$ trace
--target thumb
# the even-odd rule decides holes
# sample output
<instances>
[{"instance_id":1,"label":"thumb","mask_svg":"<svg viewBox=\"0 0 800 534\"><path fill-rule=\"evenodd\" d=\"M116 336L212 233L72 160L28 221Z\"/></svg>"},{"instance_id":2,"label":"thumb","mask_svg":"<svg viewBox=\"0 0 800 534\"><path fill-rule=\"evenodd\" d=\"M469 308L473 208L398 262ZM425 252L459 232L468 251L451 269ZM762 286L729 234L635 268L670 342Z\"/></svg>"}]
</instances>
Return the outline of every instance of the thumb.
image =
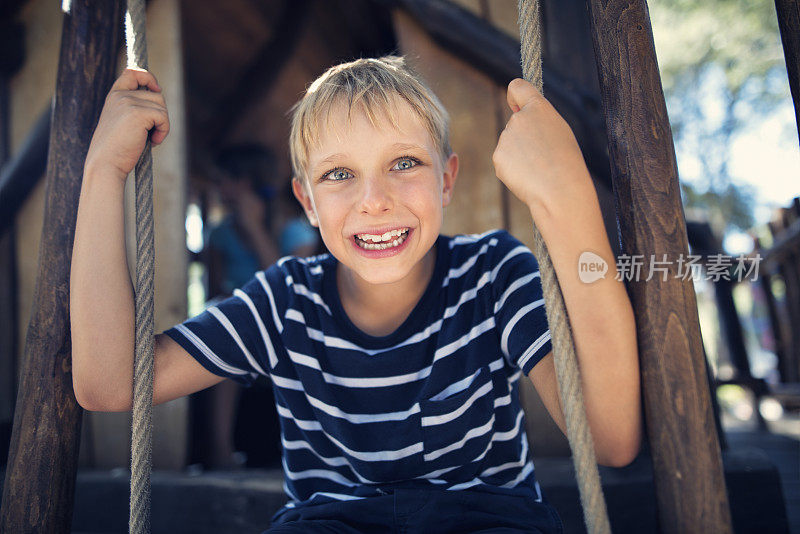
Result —
<instances>
[{"instance_id":1,"label":"thumb","mask_svg":"<svg viewBox=\"0 0 800 534\"><path fill-rule=\"evenodd\" d=\"M542 98L541 92L534 87L531 83L520 78L516 78L509 83L507 93L507 102L513 113L523 108L525 105L538 98Z\"/></svg>"}]
</instances>

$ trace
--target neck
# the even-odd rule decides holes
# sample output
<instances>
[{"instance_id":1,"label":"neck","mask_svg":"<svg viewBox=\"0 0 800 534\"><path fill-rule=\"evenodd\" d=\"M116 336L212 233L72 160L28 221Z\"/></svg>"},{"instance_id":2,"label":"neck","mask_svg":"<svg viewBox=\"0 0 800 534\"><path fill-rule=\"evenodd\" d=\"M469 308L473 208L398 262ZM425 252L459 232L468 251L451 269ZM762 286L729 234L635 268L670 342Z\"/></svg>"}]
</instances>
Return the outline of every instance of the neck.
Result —
<instances>
[{"instance_id":1,"label":"neck","mask_svg":"<svg viewBox=\"0 0 800 534\"><path fill-rule=\"evenodd\" d=\"M436 257L436 246L434 245L431 249L407 276L393 283L381 284L370 284L347 269L337 269L337 284L342 304L352 322L366 333L373 335L388 335L402 324L419 301L426 289L433 274Z\"/></svg>"}]
</instances>

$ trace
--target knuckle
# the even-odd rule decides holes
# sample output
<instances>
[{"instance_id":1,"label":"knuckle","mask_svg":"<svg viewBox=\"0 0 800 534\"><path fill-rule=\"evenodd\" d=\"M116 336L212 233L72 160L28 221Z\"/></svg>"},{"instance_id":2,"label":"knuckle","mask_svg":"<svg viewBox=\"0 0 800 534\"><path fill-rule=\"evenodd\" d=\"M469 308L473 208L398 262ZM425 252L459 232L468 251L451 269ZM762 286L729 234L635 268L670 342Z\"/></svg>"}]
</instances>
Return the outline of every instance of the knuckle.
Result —
<instances>
[{"instance_id":1,"label":"knuckle","mask_svg":"<svg viewBox=\"0 0 800 534\"><path fill-rule=\"evenodd\" d=\"M502 150L500 146L498 145L494 151L492 155L492 162L496 167L501 160L502 158Z\"/></svg>"}]
</instances>

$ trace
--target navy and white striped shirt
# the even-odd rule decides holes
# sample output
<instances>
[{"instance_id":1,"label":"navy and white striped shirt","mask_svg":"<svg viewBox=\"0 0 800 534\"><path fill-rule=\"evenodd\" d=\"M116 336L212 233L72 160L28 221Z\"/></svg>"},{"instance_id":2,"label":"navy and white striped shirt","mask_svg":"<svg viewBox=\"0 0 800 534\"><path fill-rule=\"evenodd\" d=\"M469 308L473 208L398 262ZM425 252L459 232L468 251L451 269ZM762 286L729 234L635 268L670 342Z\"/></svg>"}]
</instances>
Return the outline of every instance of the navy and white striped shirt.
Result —
<instances>
[{"instance_id":1,"label":"navy and white striped shirt","mask_svg":"<svg viewBox=\"0 0 800 534\"><path fill-rule=\"evenodd\" d=\"M283 450L284 488L290 500L273 518L289 508L315 503L362 498L384 494L386 489L400 487L431 487L522 495L541 502L541 489L536 481L518 395L519 378L552 350L537 262L530 250L502 229L479 235L438 236L435 267L427 289L407 319L394 333L380 338L366 334L349 321L336 290L337 259L328 254L306 259L287 257L257 275L228 299L165 332L210 371L248 385L259 375L270 377L280 421Z\"/></svg>"}]
</instances>

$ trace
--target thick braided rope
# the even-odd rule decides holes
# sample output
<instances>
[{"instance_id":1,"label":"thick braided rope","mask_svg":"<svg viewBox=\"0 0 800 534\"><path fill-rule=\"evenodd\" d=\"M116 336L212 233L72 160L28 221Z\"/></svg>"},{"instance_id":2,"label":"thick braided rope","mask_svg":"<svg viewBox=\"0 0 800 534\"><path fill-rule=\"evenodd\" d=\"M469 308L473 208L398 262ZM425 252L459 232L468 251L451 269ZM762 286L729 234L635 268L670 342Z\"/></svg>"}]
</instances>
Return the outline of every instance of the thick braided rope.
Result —
<instances>
[{"instance_id":1,"label":"thick braided rope","mask_svg":"<svg viewBox=\"0 0 800 534\"><path fill-rule=\"evenodd\" d=\"M593 443L586 415L575 348L561 290L546 246L538 229L534 226L534 249L539 266L544 295L547 318L551 329L556 371L562 405L566 421L567 435L573 454L573 459L578 482L586 527L589 534L601 534L610 533L610 526L596 462ZM523 76L541 91L543 87L541 45L541 27L538 0L519 0L518 4Z\"/></svg>"},{"instance_id":2,"label":"thick braided rope","mask_svg":"<svg viewBox=\"0 0 800 534\"><path fill-rule=\"evenodd\" d=\"M152 443L152 416L154 340L153 298L154 294L154 229L152 195L152 161L150 143L148 139L135 169L137 261L135 299L135 350L133 380L132 436L131 447L131 480L129 532L140 534L150 533L150 486ZM129 68L147 69L147 55L145 35L145 9L144 0L129 0L125 23L127 48L127 62Z\"/></svg>"}]
</instances>

